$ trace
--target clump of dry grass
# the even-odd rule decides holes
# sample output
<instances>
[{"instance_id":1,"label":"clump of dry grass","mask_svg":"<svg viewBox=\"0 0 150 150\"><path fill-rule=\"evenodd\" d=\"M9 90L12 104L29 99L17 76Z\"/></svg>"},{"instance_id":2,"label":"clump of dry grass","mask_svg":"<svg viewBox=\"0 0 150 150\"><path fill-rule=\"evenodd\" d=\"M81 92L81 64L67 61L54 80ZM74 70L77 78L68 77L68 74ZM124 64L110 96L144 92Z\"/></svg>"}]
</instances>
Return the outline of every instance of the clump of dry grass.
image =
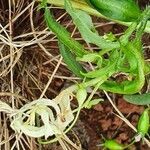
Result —
<instances>
[{"instance_id":1,"label":"clump of dry grass","mask_svg":"<svg viewBox=\"0 0 150 150\"><path fill-rule=\"evenodd\" d=\"M2 24L0 24L0 85L0 95L1 101L7 102L14 108L18 108L22 106L26 103L41 96L41 94L46 97L50 96L53 97L57 95L63 83L63 79L59 79L63 74L58 71L59 66L63 67L65 65L61 61L62 59L56 51L57 47L48 47L49 43L55 41L54 35L50 32L47 32L41 13L37 11L37 4L33 1L10 1L10 0L5 3L2 1L0 1L1 5L1 11L3 15L0 18L2 20ZM0 119L1 119L0 124L1 129L0 140L0 149L7 149L5 150L14 149L36 149L37 145L34 139L21 135L17 135L10 129L9 124L8 116L2 113ZM56 89L50 88L49 85L51 84L56 85ZM58 80L53 80L56 72L58 72L57 76ZM63 69L65 73L65 71L69 73L67 70Z\"/></svg>"},{"instance_id":2,"label":"clump of dry grass","mask_svg":"<svg viewBox=\"0 0 150 150\"><path fill-rule=\"evenodd\" d=\"M38 5L35 1L26 0L14 1L9 0L5 4L2 0L0 3L2 4L0 9L3 15L0 18L3 21L0 25L0 90L0 100L7 103L14 108L19 108L33 100L42 97L47 97L52 98L56 96L64 85L66 79L72 81L77 78L73 77L69 77L70 73L66 68L65 64L62 62L62 58L59 54L57 46L57 41L52 33L48 31L45 25L43 18L42 12L37 11ZM0 122L1 131L0 134L0 149L10 150L17 149L37 149L38 144L34 139L24 135L14 133L9 126L10 125L9 118L6 114L1 113ZM67 14L61 11L57 15L58 21L62 18ZM69 25L72 23L70 21Z\"/></svg>"}]
</instances>

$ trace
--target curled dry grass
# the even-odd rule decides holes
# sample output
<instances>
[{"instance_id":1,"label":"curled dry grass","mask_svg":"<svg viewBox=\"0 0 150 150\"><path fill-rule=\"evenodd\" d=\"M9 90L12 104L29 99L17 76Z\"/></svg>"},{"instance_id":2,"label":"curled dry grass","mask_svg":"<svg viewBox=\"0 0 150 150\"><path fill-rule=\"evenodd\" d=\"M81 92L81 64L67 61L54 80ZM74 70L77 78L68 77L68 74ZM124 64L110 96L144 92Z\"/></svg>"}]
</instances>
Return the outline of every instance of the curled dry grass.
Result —
<instances>
[{"instance_id":1,"label":"curled dry grass","mask_svg":"<svg viewBox=\"0 0 150 150\"><path fill-rule=\"evenodd\" d=\"M62 58L59 54L57 44L57 40L54 34L47 29L43 20L42 11L37 11L38 6L36 2L32 0L10 0L6 1L0 0L0 65L0 100L6 102L14 108L19 108L25 104L35 99L42 97L47 97L51 99L55 97L59 93L61 89L68 85L68 82L76 82L77 78L72 76L70 72L66 68L65 64L62 62ZM9 117L2 113L0 115L0 149L9 150L28 150L34 150L40 147L34 139L21 134L20 135L16 134L10 129L9 125L10 123L8 118ZM60 8L49 6L53 8L55 16L56 16L58 21L63 22L64 26L68 27L74 37L82 42L78 32L64 11L59 9ZM103 26L114 24L113 22L99 23L95 19L95 25L99 28ZM83 43L90 49L97 49L96 47ZM145 47L149 49L150 45ZM91 64L88 66L93 67ZM149 58L146 59L149 61ZM119 35L120 33L116 33Z\"/></svg>"},{"instance_id":2,"label":"curled dry grass","mask_svg":"<svg viewBox=\"0 0 150 150\"><path fill-rule=\"evenodd\" d=\"M62 58L59 54L57 46L57 41L52 33L53 32L48 31L46 27L43 19L42 12L38 11L38 4L33 1L27 0L13 1L9 0L5 3L1 0L0 2L1 6L0 10L2 15L0 15L0 19L2 23L0 25L0 91L0 95L1 101L6 102L14 108L19 108L25 104L33 100L42 97L47 97L51 99L58 95L66 80L74 81L75 77L69 77L71 74L66 68L65 64L62 62ZM16 149L20 150L33 149L37 149L39 146L35 140L35 139L27 137L21 134L19 135L15 134L10 128L9 125L10 123L8 118L5 114L1 113L0 122L0 126L1 130L0 135L0 149L10 150ZM58 21L67 15L61 11L57 15L57 19ZM68 25L72 24L70 21Z\"/></svg>"}]
</instances>

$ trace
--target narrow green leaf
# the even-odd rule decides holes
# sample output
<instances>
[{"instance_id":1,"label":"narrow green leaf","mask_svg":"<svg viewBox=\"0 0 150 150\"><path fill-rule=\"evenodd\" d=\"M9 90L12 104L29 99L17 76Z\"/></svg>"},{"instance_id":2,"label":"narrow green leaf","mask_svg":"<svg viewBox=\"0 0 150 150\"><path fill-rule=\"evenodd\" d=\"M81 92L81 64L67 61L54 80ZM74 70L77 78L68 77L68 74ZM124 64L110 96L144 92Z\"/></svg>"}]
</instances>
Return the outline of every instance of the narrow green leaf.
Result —
<instances>
[{"instance_id":1,"label":"narrow green leaf","mask_svg":"<svg viewBox=\"0 0 150 150\"><path fill-rule=\"evenodd\" d=\"M134 51L133 53L132 48L130 51L128 47L130 46L128 42L128 45L124 47L123 45L121 48L122 50L125 54L125 56L129 64L130 68L128 71L128 72L132 72L136 73L138 63L139 59L138 61L137 58L135 56Z\"/></svg>"},{"instance_id":2,"label":"narrow green leaf","mask_svg":"<svg viewBox=\"0 0 150 150\"><path fill-rule=\"evenodd\" d=\"M87 97L87 93L86 89L81 87L82 88L79 87L78 91L77 89L76 97L80 108L81 107L82 107L83 104Z\"/></svg>"},{"instance_id":3,"label":"narrow green leaf","mask_svg":"<svg viewBox=\"0 0 150 150\"><path fill-rule=\"evenodd\" d=\"M59 49L61 54L63 58L65 63L66 63L68 68L77 76L81 78L85 77L79 72L87 72L85 70L79 62L77 62L75 57L65 45L60 42L59 43Z\"/></svg>"},{"instance_id":4,"label":"narrow green leaf","mask_svg":"<svg viewBox=\"0 0 150 150\"><path fill-rule=\"evenodd\" d=\"M85 108L90 109L94 106L103 101L105 100L102 99L95 99L91 100L88 104L84 106Z\"/></svg>"},{"instance_id":5,"label":"narrow green leaf","mask_svg":"<svg viewBox=\"0 0 150 150\"><path fill-rule=\"evenodd\" d=\"M85 12L80 10L76 10L72 7L70 2L68 1L70 0L65 0L65 8L68 13L69 13L73 20L75 24L78 28L84 40L89 43L92 43L98 46L102 49L108 49L119 48L120 46L119 42L114 42L108 41L103 38L103 36L99 36L96 31L93 24L90 16Z\"/></svg>"},{"instance_id":6,"label":"narrow green leaf","mask_svg":"<svg viewBox=\"0 0 150 150\"><path fill-rule=\"evenodd\" d=\"M55 34L63 44L67 47L74 53L78 56L81 57L84 55L82 54L86 54L88 53L80 43L76 41L72 38L71 37L70 33L62 26L57 22L55 20L51 14L48 8L46 6L45 9L44 17L48 27L51 31L55 33Z\"/></svg>"},{"instance_id":7,"label":"narrow green leaf","mask_svg":"<svg viewBox=\"0 0 150 150\"><path fill-rule=\"evenodd\" d=\"M149 105L150 103L150 93L145 93L147 94L143 94L139 95L140 94L134 95L124 95L124 97L123 97L127 102L138 105Z\"/></svg>"},{"instance_id":8,"label":"narrow green leaf","mask_svg":"<svg viewBox=\"0 0 150 150\"><path fill-rule=\"evenodd\" d=\"M125 146L121 144L120 144L114 140L112 139L113 140L109 139L111 140L106 140L104 144L104 147L109 149L112 150L124 150L124 148Z\"/></svg>"},{"instance_id":9,"label":"narrow green leaf","mask_svg":"<svg viewBox=\"0 0 150 150\"><path fill-rule=\"evenodd\" d=\"M87 73L83 73L82 71L82 75L84 75L86 77L90 78L94 78L99 77L104 75L113 74L115 71L116 62L112 62L114 63L109 64L105 67L100 69L94 70Z\"/></svg>"},{"instance_id":10,"label":"narrow green leaf","mask_svg":"<svg viewBox=\"0 0 150 150\"><path fill-rule=\"evenodd\" d=\"M76 60L78 61L89 62L94 62L100 59L102 62L102 57L97 53L88 53L90 54L83 55L83 57L82 58L78 57L77 58Z\"/></svg>"},{"instance_id":11,"label":"narrow green leaf","mask_svg":"<svg viewBox=\"0 0 150 150\"><path fill-rule=\"evenodd\" d=\"M150 125L150 121L149 110L150 108L146 108L148 109L145 109L143 113L141 115L138 122L137 130L139 134L143 137L148 134L149 129Z\"/></svg>"}]
</instances>

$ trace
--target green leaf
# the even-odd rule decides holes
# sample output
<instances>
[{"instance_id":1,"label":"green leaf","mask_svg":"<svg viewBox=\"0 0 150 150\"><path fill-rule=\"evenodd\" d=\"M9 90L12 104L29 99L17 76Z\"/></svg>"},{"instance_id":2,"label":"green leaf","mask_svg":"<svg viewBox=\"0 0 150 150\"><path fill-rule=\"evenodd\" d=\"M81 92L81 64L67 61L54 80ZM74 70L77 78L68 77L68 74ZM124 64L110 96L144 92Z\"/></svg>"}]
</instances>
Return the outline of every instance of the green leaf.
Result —
<instances>
[{"instance_id":1,"label":"green leaf","mask_svg":"<svg viewBox=\"0 0 150 150\"><path fill-rule=\"evenodd\" d=\"M78 91L77 89L76 97L80 108L84 102L85 101L87 97L87 93L86 89L81 87L82 88L79 87Z\"/></svg>"},{"instance_id":2,"label":"green leaf","mask_svg":"<svg viewBox=\"0 0 150 150\"><path fill-rule=\"evenodd\" d=\"M147 94L143 94L139 95L140 94L134 95L124 95L124 97L123 97L127 102L138 105L149 105L150 103L150 93L145 93Z\"/></svg>"},{"instance_id":3,"label":"green leaf","mask_svg":"<svg viewBox=\"0 0 150 150\"><path fill-rule=\"evenodd\" d=\"M138 123L137 130L140 135L141 133L142 138L143 137L147 134L148 134L149 129L150 125L150 123L149 110L150 108L148 108L144 110L144 111L140 117Z\"/></svg>"},{"instance_id":4,"label":"green leaf","mask_svg":"<svg viewBox=\"0 0 150 150\"><path fill-rule=\"evenodd\" d=\"M113 74L116 70L117 59L116 61L108 63L107 66L103 67L103 68L91 71L87 73L80 72L83 74L81 75L84 75L86 77L90 78L94 78L99 77L105 75Z\"/></svg>"},{"instance_id":5,"label":"green leaf","mask_svg":"<svg viewBox=\"0 0 150 150\"><path fill-rule=\"evenodd\" d=\"M59 43L59 49L61 54L63 58L65 63L66 63L68 68L77 76L81 78L85 77L79 72L87 72L85 70L79 62L77 62L75 57L65 45L60 42Z\"/></svg>"},{"instance_id":6,"label":"green leaf","mask_svg":"<svg viewBox=\"0 0 150 150\"><path fill-rule=\"evenodd\" d=\"M107 148L111 150L124 150L125 148L124 149L125 146L121 144L120 144L114 140L113 140L109 139L111 140L106 140L104 144L105 148Z\"/></svg>"},{"instance_id":7,"label":"green leaf","mask_svg":"<svg viewBox=\"0 0 150 150\"><path fill-rule=\"evenodd\" d=\"M47 0L42 0L40 4L39 5L39 9L44 8L47 6Z\"/></svg>"},{"instance_id":8,"label":"green leaf","mask_svg":"<svg viewBox=\"0 0 150 150\"><path fill-rule=\"evenodd\" d=\"M127 46L123 47L125 46L121 46L122 51L125 53L125 56L129 64L130 68L128 71L129 72L131 72L136 73L137 67L138 66L138 62L137 58L136 58L134 53L132 49L130 50L128 49L132 46L129 46L132 44L128 43Z\"/></svg>"},{"instance_id":9,"label":"green leaf","mask_svg":"<svg viewBox=\"0 0 150 150\"><path fill-rule=\"evenodd\" d=\"M112 42L116 40L117 39L113 33L111 32L109 33L107 35L107 33L103 36L105 40L106 39L108 41L112 41Z\"/></svg>"},{"instance_id":10,"label":"green leaf","mask_svg":"<svg viewBox=\"0 0 150 150\"><path fill-rule=\"evenodd\" d=\"M135 2L134 0L88 0L93 7L103 15L109 18L122 21L127 22L136 21L140 15L141 12L139 7Z\"/></svg>"},{"instance_id":11,"label":"green leaf","mask_svg":"<svg viewBox=\"0 0 150 150\"><path fill-rule=\"evenodd\" d=\"M82 58L78 57L77 58L76 60L78 61L89 62L95 62L95 61L100 59L101 61L102 59L102 57L97 53L92 53L84 55L83 56Z\"/></svg>"},{"instance_id":12,"label":"green leaf","mask_svg":"<svg viewBox=\"0 0 150 150\"><path fill-rule=\"evenodd\" d=\"M78 28L84 40L89 43L92 43L98 46L102 49L108 49L119 48L120 46L119 42L114 42L108 41L103 38L103 36L99 36L95 31L94 24L93 26L92 21L89 15L85 12L80 10L76 10L72 7L70 2L68 1L70 0L65 0L65 8L68 13L69 13L73 20L75 24Z\"/></svg>"},{"instance_id":13,"label":"green leaf","mask_svg":"<svg viewBox=\"0 0 150 150\"><path fill-rule=\"evenodd\" d=\"M62 26L54 19L51 13L47 7L45 7L44 17L48 27L53 33L54 31L54 33L65 46L69 48L69 50L70 50L74 53L79 57L82 57L83 55L88 53L81 44L72 38L71 37L70 33Z\"/></svg>"},{"instance_id":14,"label":"green leaf","mask_svg":"<svg viewBox=\"0 0 150 150\"><path fill-rule=\"evenodd\" d=\"M102 99L94 99L92 100L86 105L84 107L89 109L93 107L95 105L96 105L101 102L105 100Z\"/></svg>"}]
</instances>

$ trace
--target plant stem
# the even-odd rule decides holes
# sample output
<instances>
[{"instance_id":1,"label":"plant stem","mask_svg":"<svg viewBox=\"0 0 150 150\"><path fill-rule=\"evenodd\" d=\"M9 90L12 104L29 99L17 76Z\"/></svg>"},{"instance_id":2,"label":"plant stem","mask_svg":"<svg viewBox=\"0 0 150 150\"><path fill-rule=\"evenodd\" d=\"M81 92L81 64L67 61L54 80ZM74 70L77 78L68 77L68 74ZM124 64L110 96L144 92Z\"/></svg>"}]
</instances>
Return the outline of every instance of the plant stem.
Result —
<instances>
[{"instance_id":1,"label":"plant stem","mask_svg":"<svg viewBox=\"0 0 150 150\"><path fill-rule=\"evenodd\" d=\"M87 5L86 3L80 0L79 1L77 0L72 0L71 2L73 7L77 9L80 9L85 11L90 14L95 16L104 18L115 22L126 26L130 26L132 22L124 22L116 20L111 19L104 16L96 10ZM64 10L64 0L47 0L47 3L62 7ZM150 33L150 21L148 21L146 27L144 31L148 33ZM43 1L41 0L36 0L39 1Z\"/></svg>"}]
</instances>

